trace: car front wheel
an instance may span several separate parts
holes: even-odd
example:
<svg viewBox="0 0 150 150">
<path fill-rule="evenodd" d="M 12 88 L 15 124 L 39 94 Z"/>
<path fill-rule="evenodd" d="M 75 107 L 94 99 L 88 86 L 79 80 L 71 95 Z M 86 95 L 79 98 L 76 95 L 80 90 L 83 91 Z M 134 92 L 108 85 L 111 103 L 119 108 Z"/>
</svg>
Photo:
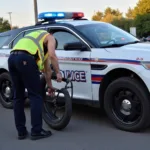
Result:
<svg viewBox="0 0 150 150">
<path fill-rule="evenodd" d="M 6 108 L 12 109 L 13 107 L 13 101 L 12 101 L 13 99 L 13 95 L 12 84 L 9 73 L 5 72 L 5 73 L 0 74 L 0 101 L 3 107 Z"/>
<path fill-rule="evenodd" d="M 106 113 L 115 126 L 120 129 L 123 130 L 132 132 L 139 131 L 147 127 L 148 127 L 150 120 L 149 122 L 150 112 L 150 100 L 149 93 L 147 90 L 139 80 L 128 77 L 122 77 L 118 79 L 117 79 L 110 84 L 107 89 L 105 93 L 104 100 L 104 106 Z"/>
</svg>

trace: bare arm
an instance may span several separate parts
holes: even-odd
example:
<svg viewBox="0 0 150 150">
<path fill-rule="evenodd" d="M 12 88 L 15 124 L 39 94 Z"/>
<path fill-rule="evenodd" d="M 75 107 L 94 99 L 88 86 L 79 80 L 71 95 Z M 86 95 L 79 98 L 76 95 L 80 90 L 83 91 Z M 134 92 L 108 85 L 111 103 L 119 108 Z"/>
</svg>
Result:
<svg viewBox="0 0 150 150">
<path fill-rule="evenodd" d="M 51 35 L 49 35 L 45 38 L 44 43 L 45 45 L 46 43 L 48 50 L 48 54 L 51 61 L 51 63 L 56 73 L 58 83 L 59 82 L 63 81 L 62 80 L 62 76 L 60 72 L 59 66 L 58 59 L 55 52 L 55 47 L 56 43 L 55 38 Z"/>
<path fill-rule="evenodd" d="M 53 36 L 50 35 L 46 37 L 46 41 L 48 49 L 49 56 L 52 64 L 56 73 L 56 74 L 60 73 L 58 61 L 58 59 L 55 52 L 55 42 L 56 42 Z"/>
<path fill-rule="evenodd" d="M 50 66 L 50 62 L 48 58 L 47 58 L 44 64 L 45 72 L 45 78 L 47 83 L 49 87 L 52 87 L 51 78 L 52 71 L 51 70 Z"/>
</svg>

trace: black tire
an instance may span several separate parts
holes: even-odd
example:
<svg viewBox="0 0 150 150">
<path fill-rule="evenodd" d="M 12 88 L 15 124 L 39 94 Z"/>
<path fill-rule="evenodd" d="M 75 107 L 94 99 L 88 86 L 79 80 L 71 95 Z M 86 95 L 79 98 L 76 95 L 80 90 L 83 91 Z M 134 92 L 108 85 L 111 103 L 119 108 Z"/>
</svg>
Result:
<svg viewBox="0 0 150 150">
<path fill-rule="evenodd" d="M 11 109 L 13 109 L 13 94 L 12 81 L 9 73 L 7 72 L 3 72 L 5 73 L 0 74 L 0 102 L 4 108 Z M 8 94 L 7 97 L 5 93 L 4 95 L 4 88 L 3 90 L 2 85 L 4 81 L 7 81 L 10 89 L 10 93 L 8 97 Z M 28 106 L 29 104 L 29 100 L 27 99 L 28 97 L 27 93 L 25 91 L 25 106 Z M 7 102 L 6 98 L 9 99 Z"/>
<path fill-rule="evenodd" d="M 149 126 L 150 120 L 150 98 L 148 90 L 145 87 L 139 80 L 133 78 L 127 77 L 122 77 L 118 79 L 117 79 L 110 84 L 106 90 L 104 98 L 104 106 L 106 113 L 107 114 L 109 118 L 116 127 L 122 130 L 132 132 L 136 132 L 140 131 L 144 129 Z M 118 97 L 116 97 L 116 102 L 114 97 L 120 89 L 120 91 L 124 89 L 127 89 L 128 91 L 120 93 Z M 128 122 L 131 118 L 128 118 L 132 116 L 132 119 L 135 117 L 135 119 L 137 114 L 137 120 L 130 122 L 131 123 Z M 123 98 L 125 103 L 124 105 L 124 109 L 123 109 L 120 107 L 122 102 L 123 102 Z M 120 119 L 127 115 L 128 117 L 126 120 L 126 122 Z M 115 107 L 115 104 L 118 104 L 118 107 Z M 129 108 L 132 107 L 132 109 Z M 122 111 L 123 113 L 120 112 Z M 138 117 L 139 114 L 139 119 Z M 126 115 L 125 113 L 126 111 Z M 128 111 L 128 115 L 127 113 Z M 123 114 L 124 112 L 124 116 Z"/>
<path fill-rule="evenodd" d="M 43 119 L 46 123 L 47 124 L 52 128 L 56 130 L 61 130 L 65 128 L 69 123 L 72 115 L 72 101 L 68 91 L 65 89 L 61 89 L 61 94 L 62 92 L 64 96 L 65 106 L 65 110 L 64 115 L 61 120 L 53 119 L 52 120 L 53 116 L 49 113 L 47 113 L 47 105 L 46 100 L 48 97 L 46 95 L 46 81 L 44 75 L 42 75 L 40 76 L 41 80 L 41 87 L 42 91 L 41 93 L 44 100 L 43 113 Z"/>
<path fill-rule="evenodd" d="M 3 72 L 5 73 L 0 74 L 0 102 L 4 108 L 11 109 L 13 108 L 13 100 L 12 102 L 13 98 L 12 83 L 10 76 L 8 72 Z M 7 89 L 7 93 L 5 92 L 4 92 L 6 88 L 5 88 L 3 83 L 4 83 L 8 84 L 6 85 L 8 90 Z"/>
<path fill-rule="evenodd" d="M 69 123 L 72 115 L 72 103 L 71 98 L 67 90 L 65 89 L 61 89 L 61 93 L 64 94 L 65 106 L 65 111 L 63 117 L 60 119 L 56 119 L 52 114 L 48 113 L 47 112 L 47 103 L 44 103 L 43 114 L 43 120 L 52 128 L 56 130 L 61 130 L 65 128 Z"/>
</svg>

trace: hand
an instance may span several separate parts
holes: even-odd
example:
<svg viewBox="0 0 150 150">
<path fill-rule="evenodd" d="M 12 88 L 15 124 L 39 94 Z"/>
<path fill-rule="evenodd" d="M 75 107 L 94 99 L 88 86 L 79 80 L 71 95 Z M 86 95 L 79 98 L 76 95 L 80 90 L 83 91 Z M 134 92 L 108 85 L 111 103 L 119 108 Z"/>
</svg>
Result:
<svg viewBox="0 0 150 150">
<path fill-rule="evenodd" d="M 62 81 L 62 77 L 61 73 L 57 73 L 56 77 L 57 75 L 57 82 L 61 82 Z"/>
<path fill-rule="evenodd" d="M 55 95 L 55 89 L 52 85 L 48 87 L 48 95 L 54 97 Z"/>
</svg>

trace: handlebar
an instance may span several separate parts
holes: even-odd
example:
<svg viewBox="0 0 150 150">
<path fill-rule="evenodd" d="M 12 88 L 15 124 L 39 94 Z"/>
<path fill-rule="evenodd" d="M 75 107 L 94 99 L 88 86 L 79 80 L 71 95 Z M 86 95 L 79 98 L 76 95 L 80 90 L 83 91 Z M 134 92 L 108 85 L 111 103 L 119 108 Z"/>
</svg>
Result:
<svg viewBox="0 0 150 150">
<path fill-rule="evenodd" d="M 51 78 L 52 80 L 56 80 L 57 78 L 57 76 L 56 75 L 52 75 Z M 67 79 L 66 78 L 62 78 L 62 79 L 63 82 L 67 82 Z"/>
<path fill-rule="evenodd" d="M 52 74 L 51 78 L 52 80 L 56 80 L 57 78 L 56 73 L 55 73 L 52 65 L 50 65 L 51 71 L 52 69 Z M 69 79 L 70 76 L 66 77 L 68 78 L 62 78 L 62 81 L 67 83 L 67 84 L 72 81 L 70 80 Z"/>
<path fill-rule="evenodd" d="M 71 90 L 71 100 L 73 97 L 73 84 L 71 80 L 69 79 L 70 75 L 69 74 L 67 78 L 62 78 L 62 81 L 65 82 L 66 82 L 65 89 L 66 89 L 70 88 Z M 57 73 L 53 72 L 52 73 L 51 79 L 54 80 L 58 79 L 57 78 L 56 74 Z M 70 83 L 70 86 L 67 85 Z M 58 89 L 58 91 L 59 91 L 59 90 Z"/>
<path fill-rule="evenodd" d="M 52 80 L 56 80 L 57 78 L 57 77 L 55 73 L 56 72 L 53 72 L 51 78 Z M 71 81 L 67 78 L 62 78 L 62 81 L 68 83 Z"/>
<path fill-rule="evenodd" d="M 66 83 L 64 88 L 67 89 L 69 89 L 70 87 L 71 91 L 71 100 L 73 97 L 73 84 L 71 78 L 70 80 L 70 75 L 68 75 L 67 78 L 62 78 L 62 81 Z M 40 73 L 41 82 L 44 87 L 45 87 L 46 83 L 46 82 L 45 78 L 44 73 Z M 52 73 L 51 79 L 54 80 L 58 79 L 57 78 L 56 74 L 57 73 L 53 72 Z M 57 89 L 55 90 L 59 92 L 59 90 Z M 67 85 L 70 83 L 70 86 Z M 46 89 L 47 91 L 47 88 Z"/>
</svg>

